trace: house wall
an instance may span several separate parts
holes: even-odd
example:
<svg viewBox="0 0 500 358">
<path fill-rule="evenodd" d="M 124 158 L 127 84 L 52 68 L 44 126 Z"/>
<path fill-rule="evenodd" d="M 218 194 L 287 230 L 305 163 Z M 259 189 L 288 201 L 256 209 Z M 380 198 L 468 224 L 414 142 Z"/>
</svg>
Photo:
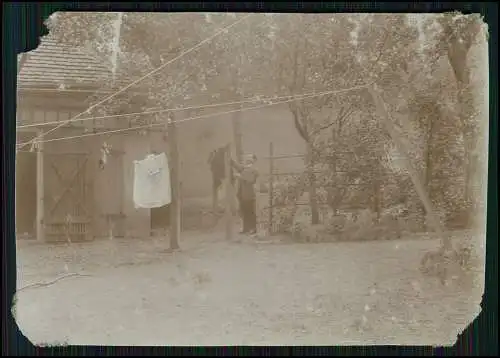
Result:
<svg viewBox="0 0 500 358">
<path fill-rule="evenodd" d="M 211 193 L 211 173 L 207 161 L 209 153 L 213 150 L 233 141 L 233 133 L 232 122 L 233 114 L 230 114 L 183 122 L 179 123 L 180 153 L 182 164 L 182 173 L 183 195 L 186 199 L 201 197 L 209 197 Z M 269 162 L 266 158 L 269 154 L 269 143 L 273 142 L 275 155 L 300 154 L 305 152 L 305 144 L 296 131 L 290 112 L 286 107 L 275 106 L 268 109 L 255 110 L 240 112 L 243 152 L 255 153 L 258 157 L 257 168 L 263 174 L 259 180 L 267 180 L 264 175 L 269 172 Z M 303 162 L 300 158 L 277 160 L 275 164 L 276 171 L 293 171 L 303 168 Z M 211 113 L 207 111 L 201 114 Z"/>
<path fill-rule="evenodd" d="M 243 148 L 245 152 L 255 153 L 258 159 L 256 165 L 261 173 L 268 173 L 269 169 L 269 161 L 263 158 L 269 156 L 269 143 L 273 142 L 274 152 L 274 156 L 297 154 L 305 154 L 305 143 L 298 133 L 294 125 L 292 115 L 286 106 L 284 107 L 274 107 L 259 111 L 255 111 L 243 112 L 242 116 Z M 303 160 L 299 158 L 291 158 L 285 159 L 275 160 L 274 166 L 277 171 L 297 171 L 304 167 Z"/>
<path fill-rule="evenodd" d="M 180 115 L 175 118 L 181 121 L 178 125 L 178 132 L 179 154 L 181 165 L 181 178 L 182 204 L 184 208 L 193 205 L 197 206 L 211 202 L 211 173 L 207 162 L 209 151 L 233 141 L 232 115 L 216 116 L 198 120 L 182 121 L 187 117 L 211 113 L 207 111 L 202 113 Z M 269 142 L 274 142 L 275 155 L 299 154 L 304 152 L 304 143 L 297 133 L 287 108 L 242 112 L 241 119 L 244 151 L 255 153 L 260 159 L 257 164 L 262 174 L 261 181 L 269 180 L 265 175 L 268 171 L 269 163 L 264 157 L 268 156 Z M 126 132 L 109 137 L 108 144 L 123 151 L 122 160 L 123 171 L 122 208 L 124 216 L 124 231 L 127 236 L 140 236 L 149 235 L 151 228 L 151 210 L 135 208 L 133 203 L 134 161 L 142 159 L 152 151 L 168 153 L 168 141 L 161 132 L 152 132 L 147 135 L 141 135 L 137 132 Z M 276 161 L 276 166 L 278 171 L 296 171 L 303 168 L 303 162 L 300 158 Z M 106 193 L 98 194 L 96 200 L 104 201 Z M 98 186 L 104 188 L 103 183 Z"/>
<path fill-rule="evenodd" d="M 134 160 L 142 160 L 151 150 L 151 138 L 148 136 L 142 136 L 136 133 L 132 133 L 120 136 L 121 138 L 124 152 L 123 157 L 123 175 L 124 185 L 123 210 L 126 217 L 125 228 L 126 235 L 130 237 L 141 237 L 150 233 L 150 227 L 151 221 L 150 210 L 146 209 L 136 209 L 134 205 L 133 198 L 134 172 Z"/>
<path fill-rule="evenodd" d="M 66 230 L 65 223 L 68 214 L 76 224 L 73 228 L 76 232 L 83 232 L 86 226 L 87 235 L 84 239 L 92 239 L 96 232 L 95 222 L 96 204 L 93 197 L 95 186 L 94 180 L 97 167 L 96 159 L 97 155 L 94 147 L 95 137 L 73 138 L 65 140 L 44 143 L 43 147 L 44 169 L 44 199 L 45 209 L 44 220 L 46 224 L 46 235 L 48 240 L 66 240 L 64 230 Z M 53 132 L 53 136 L 58 138 L 79 136 L 82 132 L 75 128 L 62 128 Z M 82 166 L 77 175 L 78 166 Z"/>
<path fill-rule="evenodd" d="M 16 233 L 33 237 L 35 233 L 36 207 L 36 180 L 32 179 L 36 177 L 36 154 L 28 151 L 23 151 L 16 155 L 15 197 L 15 217 Z M 27 141 L 34 135 L 31 133 L 18 133 L 17 138 L 17 143 L 22 143 Z"/>
<path fill-rule="evenodd" d="M 86 99 L 88 95 L 84 96 L 80 93 L 69 95 L 62 95 L 56 92 L 42 92 L 20 91 L 17 98 L 17 102 L 19 122 L 26 124 L 41 123 L 55 121 L 65 121 L 75 116 L 86 109 Z M 85 122 L 74 122 L 73 126 L 79 126 Z"/>
<path fill-rule="evenodd" d="M 44 189 L 43 198 L 45 214 L 44 220 L 48 230 L 54 228 L 57 222 L 63 223 L 67 214 L 81 219 L 88 216 L 92 224 L 93 204 L 92 200 L 88 201 L 87 206 L 90 212 L 75 210 L 74 199 L 70 190 L 66 190 L 66 186 L 77 186 L 85 198 L 92 190 L 91 180 L 93 168 L 90 160 L 81 174 L 73 181 L 74 185 L 65 182 L 71 179 L 76 168 L 76 158 L 84 158 L 80 156 L 74 156 L 75 152 L 85 152 L 92 156 L 92 145 L 89 145 L 89 139 L 71 139 L 71 140 L 47 142 L 43 143 L 44 177 Z M 78 113 L 82 109 L 69 106 L 59 107 L 47 96 L 22 96 L 19 101 L 17 117 L 17 125 L 63 121 Z M 16 169 L 16 191 L 21 199 L 25 196 L 22 188 L 36 188 L 31 194 L 30 203 L 24 202 L 30 207 L 25 212 L 18 206 L 18 222 L 24 222 L 24 232 L 28 221 L 33 221 L 29 233 L 34 236 L 36 224 L 32 211 L 36 211 L 37 202 L 36 191 L 37 182 L 36 169 L 36 149 L 30 145 L 26 145 L 18 155 Z M 45 132 L 55 127 L 40 126 L 20 129 L 17 134 L 17 143 L 25 143 L 37 136 L 39 131 Z M 44 137 L 43 141 L 57 138 L 78 136 L 82 131 L 78 129 L 64 127 L 56 130 Z M 73 153 L 70 157 L 60 153 Z M 92 225 L 90 226 L 90 234 L 92 234 Z"/>
<path fill-rule="evenodd" d="M 116 237 L 120 237 L 125 236 L 125 218 L 124 199 L 125 195 L 123 170 L 124 160 L 124 153 L 123 142 L 120 136 L 104 137 L 96 136 L 94 142 L 96 156 L 93 160 L 93 164 L 96 168 L 93 180 L 95 208 L 94 213 L 94 224 L 95 236 L 99 237 L 112 235 Z M 97 166 L 102 156 L 99 149 L 103 146 L 104 142 L 111 147 L 111 151 L 103 168 Z"/>
<path fill-rule="evenodd" d="M 47 224 L 64 221 L 64 215 L 68 214 L 83 217 L 87 215 L 90 221 L 89 230 L 90 236 L 103 236 L 108 234 L 108 228 L 106 214 L 113 213 L 120 213 L 122 193 L 121 180 L 121 160 L 111 160 L 111 165 L 107 166 L 104 171 L 99 169 L 98 162 L 100 155 L 100 149 L 104 138 L 100 136 L 91 136 L 83 138 L 72 138 L 60 141 L 51 141 L 43 143 L 44 161 L 44 187 L 45 219 Z M 19 96 L 17 120 L 19 125 L 67 120 L 86 109 L 86 103 L 80 96 L 66 98 L 62 95 L 29 93 Z M 65 196 L 54 210 L 54 205 L 63 193 L 66 184 L 61 181 L 58 175 L 62 175 L 65 180 L 70 179 L 75 169 L 74 161 L 78 158 L 74 153 L 87 153 L 87 160 L 85 171 L 75 180 L 80 182 L 75 185 L 83 186 L 88 212 L 75 213 L 73 203 L 75 199 L 66 191 Z M 76 123 L 72 126 L 65 126 L 51 132 L 42 139 L 46 140 L 67 137 L 77 137 L 83 133 L 82 123 Z M 35 137 L 38 131 L 46 132 L 56 127 L 52 125 L 27 128 L 18 130 L 17 141 L 23 143 Z M 21 177 L 27 172 L 32 171 L 30 161 L 21 159 L 21 156 L 31 156 L 36 158 L 36 149 L 33 153 L 20 153 L 15 175 Z M 25 178 L 15 178 L 19 183 L 20 179 L 31 181 L 36 188 L 36 170 L 35 175 Z M 21 211 L 18 215 L 22 223 L 30 220 L 28 211 L 25 216 Z M 114 138 L 109 138 L 118 149 L 121 141 Z M 29 152 L 32 146 L 28 145 L 21 150 Z M 32 201 L 36 209 L 36 193 Z M 21 186 L 27 187 L 26 182 L 21 185 L 16 190 L 21 190 Z M 23 228 L 28 226 L 24 223 Z"/>
<path fill-rule="evenodd" d="M 85 138 L 46 143 L 44 150 L 55 152 L 89 152 L 89 158 L 87 172 L 89 193 L 92 193 L 92 232 L 95 237 L 109 236 L 108 214 L 113 214 L 117 217 L 122 213 L 122 221 L 115 224 L 114 235 L 139 236 L 149 235 L 151 227 L 151 210 L 134 208 L 133 200 L 134 160 L 140 160 L 153 150 L 167 152 L 168 143 L 161 132 L 155 132 L 148 135 L 142 135 L 137 132 L 124 132 L 116 135 L 93 136 Z M 180 122 L 178 126 L 178 138 L 181 167 L 182 194 L 183 204 L 189 205 L 190 199 L 203 198 L 211 198 L 211 174 L 207 161 L 209 153 L 213 150 L 233 141 L 232 114 Z M 255 153 L 259 159 L 256 166 L 263 175 L 260 180 L 268 180 L 264 175 L 268 172 L 269 162 L 262 157 L 268 156 L 269 142 L 274 142 L 275 155 L 304 153 L 304 143 L 295 130 L 290 113 L 286 107 L 271 107 L 267 109 L 244 111 L 239 114 L 241 123 L 243 148 L 245 152 Z M 46 95 L 44 98 L 23 96 L 20 102 L 18 113 L 21 121 L 25 123 L 44 122 L 69 119 L 86 108 L 84 101 L 80 98 L 71 103 L 58 97 L 57 103 Z M 281 171 L 292 171 L 302 168 L 304 163 L 299 159 L 277 161 L 275 167 Z M 98 165 L 101 147 L 104 141 L 112 146 L 112 153 L 105 168 L 101 170 Z M 82 133 L 82 128 L 61 128 L 49 135 L 46 139 L 70 136 L 77 136 Z M 220 112 L 220 109 L 193 113 L 186 113 L 177 119 Z M 46 194 L 50 197 L 58 188 L 52 188 L 50 183 L 46 183 Z M 46 108 L 47 103 L 51 103 L 51 109 Z"/>
</svg>

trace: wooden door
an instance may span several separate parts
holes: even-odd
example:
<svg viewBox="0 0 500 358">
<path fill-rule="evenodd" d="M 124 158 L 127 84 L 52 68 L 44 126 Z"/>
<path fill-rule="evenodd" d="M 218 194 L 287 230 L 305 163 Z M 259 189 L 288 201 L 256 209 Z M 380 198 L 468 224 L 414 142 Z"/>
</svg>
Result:
<svg viewBox="0 0 500 358">
<path fill-rule="evenodd" d="M 50 153 L 44 152 L 45 168 L 44 172 L 45 192 L 44 201 L 45 219 L 44 226 L 47 241 L 79 241 L 92 239 L 92 203 L 94 198 L 88 169 L 90 155 L 86 153 Z"/>
</svg>

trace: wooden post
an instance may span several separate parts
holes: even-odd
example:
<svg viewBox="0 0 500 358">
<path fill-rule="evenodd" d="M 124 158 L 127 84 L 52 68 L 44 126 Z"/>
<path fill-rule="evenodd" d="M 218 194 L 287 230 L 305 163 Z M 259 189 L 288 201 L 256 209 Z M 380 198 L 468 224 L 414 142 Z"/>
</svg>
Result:
<svg viewBox="0 0 500 358">
<path fill-rule="evenodd" d="M 236 160 L 240 163 L 242 163 L 243 157 L 242 135 L 241 126 L 241 111 L 233 112 L 232 120 L 233 140 L 235 147 Z M 233 82 L 232 84 L 234 92 L 237 92 L 237 90 L 240 86 L 240 80 L 241 76 L 240 71 L 240 67 L 237 67 L 237 74 L 233 78 Z M 238 105 L 235 109 L 242 109 L 242 105 Z"/>
<path fill-rule="evenodd" d="M 44 164 L 43 141 L 43 132 L 39 131 L 37 135 L 38 139 L 35 143 L 37 150 L 36 158 L 37 160 L 37 167 L 36 176 L 37 186 L 36 195 L 37 199 L 36 210 L 36 236 L 38 241 L 45 241 L 44 220 L 44 194 L 45 190 L 44 185 Z"/>
<path fill-rule="evenodd" d="M 180 234 L 182 231 L 182 216 L 183 200 L 184 184 L 182 180 L 182 175 L 179 174 L 183 172 L 184 162 L 181 160 L 179 160 L 180 164 L 179 164 L 178 191 L 179 195 L 178 196 L 178 213 L 177 220 L 178 234 L 180 238 Z"/>
<path fill-rule="evenodd" d="M 243 163 L 243 149 L 242 142 L 241 119 L 241 113 L 242 112 L 238 111 L 233 113 L 232 119 L 233 139 L 235 150 L 236 159 L 239 163 Z M 239 181 L 236 181 L 233 190 L 234 194 L 238 193 L 239 187 Z M 236 209 L 239 209 L 240 204 L 236 197 L 235 197 L 233 201 Z M 234 88 L 237 88 L 237 79 L 236 77 Z M 237 108 L 239 109 L 242 107 L 240 106 Z"/>
<path fill-rule="evenodd" d="M 217 212 L 218 202 L 218 188 L 214 185 L 216 184 L 212 183 L 212 209 L 215 214 Z"/>
<path fill-rule="evenodd" d="M 377 172 L 377 176 L 374 181 L 373 186 L 373 209 L 376 215 L 373 219 L 375 224 L 377 224 L 380 222 L 381 206 L 381 202 L 380 198 L 381 194 L 381 188 L 379 175 L 380 175 L 378 170 Z"/>
<path fill-rule="evenodd" d="M 270 142 L 269 147 L 269 205 L 269 218 L 269 222 L 268 227 L 269 235 L 272 235 L 273 231 L 273 209 L 274 199 L 273 201 L 274 193 L 274 151 L 273 144 L 274 143 Z"/>
<path fill-rule="evenodd" d="M 313 146 L 309 142 L 307 150 L 307 169 L 309 181 L 309 199 L 311 211 L 311 224 L 316 226 L 319 222 L 319 215 L 317 198 L 316 183 L 316 177 L 314 171 L 314 159 Z"/>
<path fill-rule="evenodd" d="M 334 177 L 334 181 L 333 185 L 338 187 L 338 181 L 339 183 L 338 176 L 338 167 L 337 154 L 333 152 L 333 163 Z M 337 216 L 338 214 L 338 207 L 339 207 L 337 199 L 339 196 L 333 189 L 329 189 L 327 190 L 332 190 L 333 194 L 333 215 Z"/>
<path fill-rule="evenodd" d="M 243 158 L 242 157 L 243 153 L 242 142 L 241 121 L 240 117 L 241 113 L 241 112 L 238 111 L 233 114 L 232 122 L 233 136 L 233 140 L 235 144 L 235 149 L 236 159 L 241 163 Z"/>
<path fill-rule="evenodd" d="M 434 132 L 434 125 L 435 119 L 430 116 L 427 122 L 427 138 L 425 158 L 425 181 L 424 185 L 430 197 L 431 193 L 431 183 L 433 172 L 433 166 L 432 155 Z M 420 209 L 424 215 L 425 213 L 425 206 L 421 203 Z M 424 217 L 423 227 L 427 230 L 429 229 L 428 224 L 426 223 Z"/>
<path fill-rule="evenodd" d="M 170 174 L 172 198 L 170 205 L 169 216 L 170 214 L 170 224 L 171 228 L 170 233 L 170 250 L 175 250 L 179 249 L 180 229 L 180 172 L 179 174 L 180 167 L 177 137 L 177 127 L 174 116 L 171 114 L 168 119 L 168 136 L 167 138 L 169 146 L 170 158 Z"/>
<path fill-rule="evenodd" d="M 232 211 L 233 205 L 232 206 L 233 200 L 233 195 L 231 179 L 231 152 L 229 147 L 225 152 L 225 197 L 225 208 L 226 230 L 226 239 L 231 240 L 233 236 L 233 215 Z"/>
</svg>

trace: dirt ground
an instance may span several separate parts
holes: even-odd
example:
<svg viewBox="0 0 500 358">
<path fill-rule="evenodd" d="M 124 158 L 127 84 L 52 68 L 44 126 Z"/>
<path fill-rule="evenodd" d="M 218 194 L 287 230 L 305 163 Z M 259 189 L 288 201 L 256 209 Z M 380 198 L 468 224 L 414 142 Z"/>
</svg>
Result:
<svg viewBox="0 0 500 358">
<path fill-rule="evenodd" d="M 18 289 L 37 282 L 49 281 L 68 272 L 79 272 L 90 276 L 68 277 L 49 286 L 25 288 L 18 292 L 15 313 L 20 330 L 35 344 L 153 345 L 307 345 L 424 344 L 448 345 L 456 342 L 456 337 L 479 312 L 484 278 L 479 272 L 471 282 L 441 286 L 437 280 L 422 276 L 418 269 L 420 259 L 426 250 L 437 247 L 438 240 L 408 240 L 348 243 L 314 244 L 286 244 L 274 242 L 257 242 L 239 238 L 227 243 L 221 234 L 184 233 L 181 242 L 182 250 L 174 253 L 164 252 L 168 242 L 160 237 L 141 240 L 108 240 L 74 245 L 45 245 L 19 241 L 17 258 L 18 274 Z"/>
</svg>

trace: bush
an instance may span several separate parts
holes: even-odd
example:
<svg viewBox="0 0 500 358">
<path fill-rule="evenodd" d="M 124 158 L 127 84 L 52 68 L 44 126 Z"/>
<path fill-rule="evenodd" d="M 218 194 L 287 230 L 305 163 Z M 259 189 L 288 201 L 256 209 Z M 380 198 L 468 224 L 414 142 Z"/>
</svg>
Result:
<svg viewBox="0 0 500 358">
<path fill-rule="evenodd" d="M 347 223 L 348 219 L 349 218 L 345 215 L 339 214 L 338 215 L 334 215 L 330 217 L 327 221 L 326 226 L 328 233 L 335 235 L 337 235 L 342 232 Z"/>
<path fill-rule="evenodd" d="M 484 255 L 484 251 L 477 247 L 477 241 L 471 233 L 457 239 L 450 249 L 445 250 L 442 248 L 432 251 L 427 252 L 422 258 L 420 264 L 420 269 L 422 273 L 430 277 L 437 277 L 443 285 L 457 279 L 463 282 L 464 278 L 471 277 L 469 274 L 482 269 L 480 268 Z"/>
<path fill-rule="evenodd" d="M 335 241 L 335 236 L 330 234 L 324 225 L 320 224 L 314 225 L 307 225 L 296 223 L 292 228 L 292 237 L 293 241 L 298 242 L 310 243 L 327 242 Z"/>
<path fill-rule="evenodd" d="M 297 208 L 289 207 L 285 208 L 275 215 L 276 226 L 274 232 L 288 234 L 293 241 L 300 242 L 324 242 L 347 241 L 391 240 L 400 238 L 407 231 L 411 231 L 413 223 L 418 225 L 413 216 L 398 217 L 398 215 L 386 214 L 381 216 L 380 220 L 377 220 L 377 214 L 370 210 L 366 209 L 354 212 L 347 212 L 336 214 L 324 215 L 323 224 L 311 225 L 310 212 L 309 207 L 303 207 Z"/>
</svg>

